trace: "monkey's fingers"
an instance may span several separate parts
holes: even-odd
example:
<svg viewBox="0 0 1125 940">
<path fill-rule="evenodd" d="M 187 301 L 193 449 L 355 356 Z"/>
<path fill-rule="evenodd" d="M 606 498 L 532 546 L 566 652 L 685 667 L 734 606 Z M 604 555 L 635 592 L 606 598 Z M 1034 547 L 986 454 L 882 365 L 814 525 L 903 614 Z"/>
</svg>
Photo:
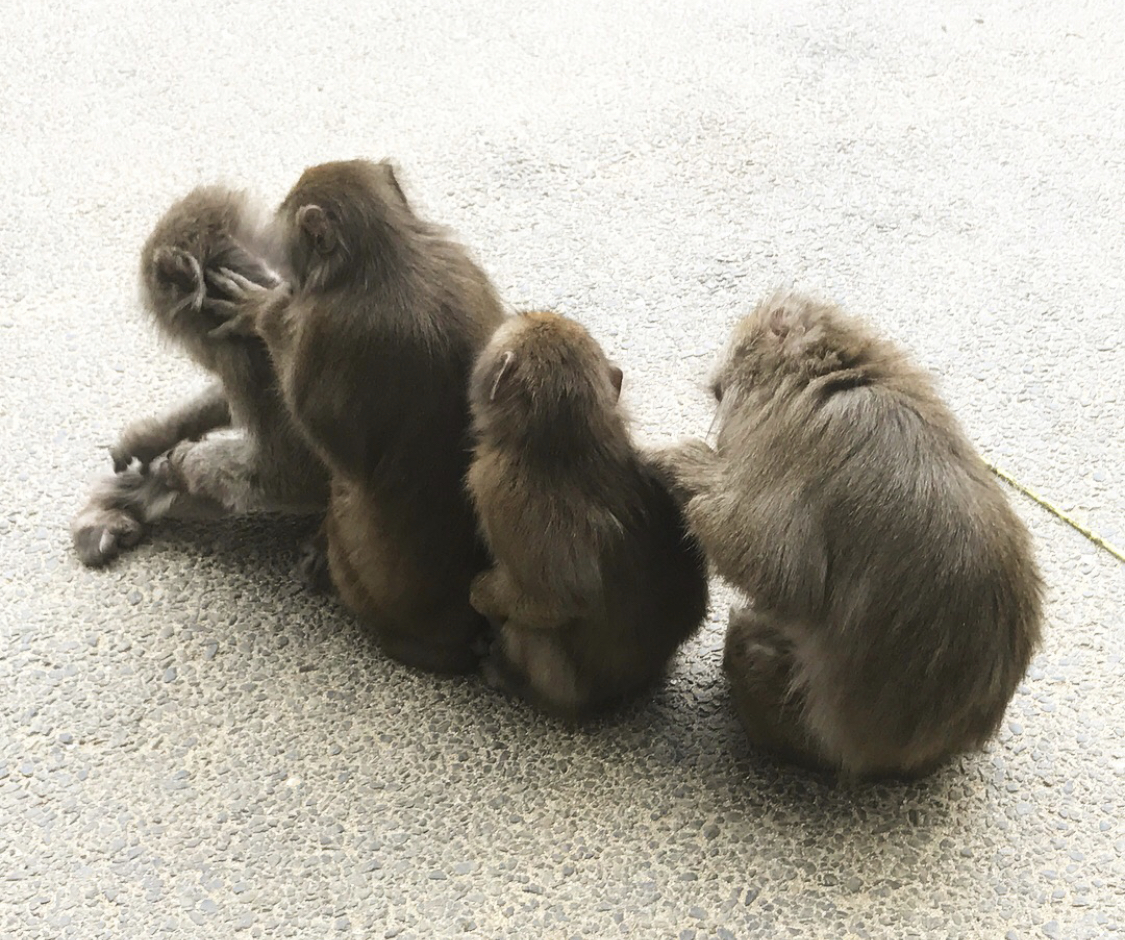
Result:
<svg viewBox="0 0 1125 940">
<path fill-rule="evenodd" d="M 221 340 L 231 336 L 249 336 L 256 335 L 254 315 L 242 310 L 236 313 L 232 312 L 230 318 L 218 326 L 208 331 L 207 337 L 212 340 Z M 230 303 L 229 307 L 236 307 Z M 225 304 L 228 302 L 216 302 Z"/>
<path fill-rule="evenodd" d="M 244 301 L 254 294 L 263 292 L 268 289 L 239 273 L 225 267 L 215 271 L 208 271 L 206 278 L 210 286 L 231 297 L 236 301 Z"/>
</svg>

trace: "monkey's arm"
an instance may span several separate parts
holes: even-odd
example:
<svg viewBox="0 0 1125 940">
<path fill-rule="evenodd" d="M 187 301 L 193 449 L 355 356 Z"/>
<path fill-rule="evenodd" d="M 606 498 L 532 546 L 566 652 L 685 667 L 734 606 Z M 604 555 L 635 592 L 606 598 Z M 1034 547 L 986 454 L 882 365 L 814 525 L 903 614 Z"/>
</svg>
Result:
<svg viewBox="0 0 1125 940">
<path fill-rule="evenodd" d="M 657 478 L 669 491 L 677 503 L 682 506 L 694 497 L 711 489 L 714 484 L 716 472 L 716 452 L 705 442 L 698 439 L 687 439 L 675 445 L 649 449 L 644 454 L 645 463 L 649 466 Z"/>
<path fill-rule="evenodd" d="M 135 458 L 145 467 L 158 456 L 182 441 L 196 439 L 217 428 L 229 426 L 231 422 L 230 406 L 221 383 L 213 383 L 197 396 L 179 405 L 162 417 L 139 420 L 128 425 L 117 442 L 109 449 L 115 470 L 121 473 Z"/>
<path fill-rule="evenodd" d="M 495 624 L 513 621 L 524 627 L 547 630 L 559 627 L 579 616 L 581 612 L 562 609 L 556 604 L 544 603 L 520 591 L 512 582 L 506 570 L 501 566 L 497 566 L 474 577 L 470 590 L 470 604 L 481 614 Z"/>
</svg>

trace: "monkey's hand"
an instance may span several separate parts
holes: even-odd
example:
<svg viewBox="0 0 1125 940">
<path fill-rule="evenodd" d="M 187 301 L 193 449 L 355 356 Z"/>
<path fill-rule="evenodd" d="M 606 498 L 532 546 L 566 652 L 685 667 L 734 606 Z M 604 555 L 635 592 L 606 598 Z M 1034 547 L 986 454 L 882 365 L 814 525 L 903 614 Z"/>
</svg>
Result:
<svg viewBox="0 0 1125 940">
<path fill-rule="evenodd" d="M 213 297 L 209 292 L 204 301 L 204 309 L 223 318 L 224 322 L 210 331 L 207 336 L 214 340 L 221 340 L 231 336 L 254 336 L 260 333 L 260 321 L 271 309 L 285 305 L 291 294 L 291 287 L 286 281 L 279 281 L 271 286 L 264 286 L 229 268 L 221 268 L 218 272 L 210 271 L 207 275 L 208 285 L 226 297 Z"/>
<path fill-rule="evenodd" d="M 676 502 L 682 506 L 696 496 L 712 487 L 716 469 L 717 453 L 705 442 L 698 439 L 686 439 L 675 445 L 647 449 L 643 454 L 644 461 L 658 479 L 668 490 Z"/>
</svg>

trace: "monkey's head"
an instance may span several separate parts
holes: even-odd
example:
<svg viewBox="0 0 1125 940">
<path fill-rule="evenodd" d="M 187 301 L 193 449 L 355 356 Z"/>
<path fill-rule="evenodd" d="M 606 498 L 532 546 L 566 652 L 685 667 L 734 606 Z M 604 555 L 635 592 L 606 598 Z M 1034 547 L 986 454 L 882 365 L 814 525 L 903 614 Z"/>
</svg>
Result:
<svg viewBox="0 0 1125 940">
<path fill-rule="evenodd" d="M 320 164 L 306 169 L 278 209 L 277 218 L 287 245 L 289 264 L 298 283 L 322 290 L 350 277 L 363 278 L 369 264 L 377 264 L 379 254 L 386 250 L 389 238 L 415 218 L 390 163 L 357 159 Z"/>
<path fill-rule="evenodd" d="M 504 321 L 478 359 L 469 388 L 475 428 L 482 439 L 519 441 L 550 440 L 558 449 L 617 439 L 625 435 L 624 420 L 617 405 L 622 383 L 622 370 L 608 360 L 600 346 L 581 325 L 556 313 L 538 311 L 519 314 Z"/>
<path fill-rule="evenodd" d="M 750 395 L 772 395 L 785 383 L 798 389 L 815 380 L 835 375 L 840 377 L 840 384 L 859 385 L 870 381 L 872 369 L 886 357 L 886 348 L 861 323 L 846 316 L 835 306 L 795 292 L 778 292 L 763 301 L 735 326 L 721 362 L 711 377 L 710 389 L 723 410 L 736 405 Z M 832 384 L 825 387 L 834 389 L 841 386 Z"/>
</svg>

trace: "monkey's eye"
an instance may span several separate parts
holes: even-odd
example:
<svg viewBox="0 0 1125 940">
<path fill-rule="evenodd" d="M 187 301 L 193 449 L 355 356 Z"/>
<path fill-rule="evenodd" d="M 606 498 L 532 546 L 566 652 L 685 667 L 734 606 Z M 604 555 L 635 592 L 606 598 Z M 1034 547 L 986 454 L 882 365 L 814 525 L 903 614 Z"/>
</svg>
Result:
<svg viewBox="0 0 1125 940">
<path fill-rule="evenodd" d="M 710 388 L 711 392 L 717 403 L 721 403 L 723 396 L 723 388 L 720 382 L 716 380 L 717 381 L 712 382 Z"/>
</svg>

